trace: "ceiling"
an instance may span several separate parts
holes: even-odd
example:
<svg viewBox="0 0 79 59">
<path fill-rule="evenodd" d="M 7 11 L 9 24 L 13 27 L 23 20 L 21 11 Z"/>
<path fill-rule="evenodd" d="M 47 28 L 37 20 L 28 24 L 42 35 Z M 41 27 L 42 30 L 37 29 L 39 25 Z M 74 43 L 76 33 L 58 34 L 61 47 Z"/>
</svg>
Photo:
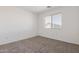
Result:
<svg viewBox="0 0 79 59">
<path fill-rule="evenodd" d="M 54 8 L 54 6 L 51 6 L 51 8 L 47 8 L 47 6 L 20 6 L 22 7 L 18 7 L 23 9 L 26 10 L 27 10 L 34 13 L 38 13 L 48 10 L 52 8 Z"/>
</svg>

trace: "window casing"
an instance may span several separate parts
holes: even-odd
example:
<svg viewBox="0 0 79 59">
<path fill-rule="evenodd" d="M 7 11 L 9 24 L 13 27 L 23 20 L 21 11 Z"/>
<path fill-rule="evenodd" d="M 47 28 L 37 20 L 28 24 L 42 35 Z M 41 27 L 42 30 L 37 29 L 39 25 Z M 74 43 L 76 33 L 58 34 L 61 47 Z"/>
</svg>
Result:
<svg viewBox="0 0 79 59">
<path fill-rule="evenodd" d="M 54 14 L 56 15 L 46 16 L 45 19 L 45 28 L 53 28 L 60 29 L 62 26 L 62 14 Z"/>
</svg>

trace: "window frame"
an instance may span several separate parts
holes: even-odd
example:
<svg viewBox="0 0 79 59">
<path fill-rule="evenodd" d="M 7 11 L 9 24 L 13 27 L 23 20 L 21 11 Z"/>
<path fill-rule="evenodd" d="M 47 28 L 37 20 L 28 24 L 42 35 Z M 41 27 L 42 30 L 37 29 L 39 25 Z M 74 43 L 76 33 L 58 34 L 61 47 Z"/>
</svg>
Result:
<svg viewBox="0 0 79 59">
<path fill-rule="evenodd" d="M 61 14 L 61 23 L 62 23 L 62 13 L 60 12 L 56 13 L 50 15 L 46 15 L 48 16 L 51 16 L 51 23 L 51 28 L 46 28 L 49 29 L 61 29 L 62 27 L 62 24 L 61 26 L 61 28 L 54 28 L 53 26 L 54 24 L 52 22 L 53 22 L 52 17 L 53 16 Z M 45 15 L 45 17 L 46 17 L 46 16 Z M 45 26 L 44 25 L 44 27 L 45 27 Z"/>
</svg>

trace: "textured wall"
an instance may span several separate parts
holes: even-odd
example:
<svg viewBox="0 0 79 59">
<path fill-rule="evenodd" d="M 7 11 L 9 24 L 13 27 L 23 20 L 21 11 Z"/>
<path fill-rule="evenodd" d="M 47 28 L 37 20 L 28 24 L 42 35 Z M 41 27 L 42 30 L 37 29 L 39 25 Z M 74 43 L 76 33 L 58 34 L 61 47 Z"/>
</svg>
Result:
<svg viewBox="0 0 79 59">
<path fill-rule="evenodd" d="M 78 24 L 79 20 L 79 7 L 63 7 L 59 8 L 56 8 L 50 11 L 46 12 L 40 14 L 39 19 L 39 34 L 46 37 L 57 39 L 63 41 L 69 42 L 72 43 L 79 44 L 79 29 L 78 31 L 79 27 L 79 22 Z M 45 29 L 44 26 L 44 17 L 48 15 L 52 15 L 56 13 L 59 13 L 59 11 L 62 15 L 62 24 L 63 24 L 61 29 Z"/>
<path fill-rule="evenodd" d="M 27 38 L 31 37 L 36 35 L 36 30 L 37 32 L 36 27 L 36 15 L 27 11 L 25 11 L 16 7 L 0 7 L 0 44 L 5 44 L 6 43 L 15 41 Z"/>
</svg>

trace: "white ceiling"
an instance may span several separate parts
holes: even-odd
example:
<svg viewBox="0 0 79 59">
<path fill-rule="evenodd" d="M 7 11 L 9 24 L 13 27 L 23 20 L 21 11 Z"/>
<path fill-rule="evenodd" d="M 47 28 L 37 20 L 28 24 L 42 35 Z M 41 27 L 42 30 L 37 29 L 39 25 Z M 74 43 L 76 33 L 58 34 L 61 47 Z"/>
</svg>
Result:
<svg viewBox="0 0 79 59">
<path fill-rule="evenodd" d="M 19 8 L 25 9 L 23 10 L 27 10 L 34 13 L 39 13 L 50 9 L 55 7 L 53 5 L 51 8 L 47 8 L 47 6 L 22 6 Z"/>
</svg>

